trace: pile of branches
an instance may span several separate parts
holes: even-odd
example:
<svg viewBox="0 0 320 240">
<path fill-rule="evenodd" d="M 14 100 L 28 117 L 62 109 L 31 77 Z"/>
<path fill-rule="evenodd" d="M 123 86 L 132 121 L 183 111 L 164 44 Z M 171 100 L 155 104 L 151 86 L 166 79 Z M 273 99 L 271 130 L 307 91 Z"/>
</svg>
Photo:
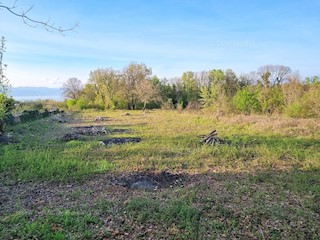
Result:
<svg viewBox="0 0 320 240">
<path fill-rule="evenodd" d="M 102 135 L 109 134 L 109 132 L 105 127 L 93 126 L 84 126 L 80 127 L 73 127 L 74 133 L 82 135 L 92 135 L 90 136 L 98 135 Z"/>
<path fill-rule="evenodd" d="M 209 145 L 221 144 L 225 144 L 226 142 L 218 137 L 217 135 L 217 131 L 215 130 L 213 130 L 210 134 L 206 135 L 203 139 L 202 137 L 201 143 Z"/>
</svg>

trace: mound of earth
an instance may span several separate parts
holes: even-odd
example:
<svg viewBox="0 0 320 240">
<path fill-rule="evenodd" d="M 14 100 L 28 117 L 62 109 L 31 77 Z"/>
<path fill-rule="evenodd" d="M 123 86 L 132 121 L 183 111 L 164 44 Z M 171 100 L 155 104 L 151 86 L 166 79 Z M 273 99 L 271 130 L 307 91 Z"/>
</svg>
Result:
<svg viewBox="0 0 320 240">
<path fill-rule="evenodd" d="M 112 129 L 111 132 L 114 133 L 130 133 L 133 131 L 129 129 Z"/>
<path fill-rule="evenodd" d="M 160 188 L 165 188 L 177 186 L 183 186 L 183 184 L 186 180 L 186 176 L 182 174 L 173 174 L 169 172 L 165 171 L 164 171 L 160 173 L 137 173 L 127 176 L 125 176 L 121 178 L 117 178 L 113 180 L 113 184 L 125 187 L 130 189 L 145 190 L 156 190 Z"/>
<path fill-rule="evenodd" d="M 64 135 L 61 139 L 63 141 L 79 140 L 80 140 L 81 137 L 76 133 L 68 133 Z"/>
</svg>

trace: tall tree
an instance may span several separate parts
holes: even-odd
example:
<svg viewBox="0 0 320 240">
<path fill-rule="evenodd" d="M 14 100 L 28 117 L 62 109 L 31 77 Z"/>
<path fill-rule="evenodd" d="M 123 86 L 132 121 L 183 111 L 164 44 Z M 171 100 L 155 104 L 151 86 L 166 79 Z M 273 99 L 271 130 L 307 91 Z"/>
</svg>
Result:
<svg viewBox="0 0 320 240">
<path fill-rule="evenodd" d="M 63 82 L 62 90 L 63 88 L 63 93 L 66 98 L 73 99 L 78 99 L 80 96 L 82 89 L 83 89 L 82 82 L 78 79 L 74 77 L 73 78 L 69 78 L 64 84 Z"/>
<path fill-rule="evenodd" d="M 137 83 L 137 92 L 139 100 L 140 101 L 144 104 L 143 106 L 143 110 L 147 109 L 146 108 L 147 103 L 153 101 L 161 101 L 160 96 L 159 88 L 156 87 L 158 86 L 153 85 L 152 81 L 147 79 Z"/>
<path fill-rule="evenodd" d="M 200 91 L 200 87 L 196 80 L 194 72 L 188 71 L 183 73 L 181 79 L 183 86 L 183 98 L 184 104 L 187 104 L 195 101 L 199 99 Z"/>
<path fill-rule="evenodd" d="M 261 78 L 263 86 L 269 88 L 267 87 L 276 86 L 280 86 L 283 82 L 287 80 L 290 75 L 292 71 L 290 67 L 282 65 L 264 65 L 259 68 L 258 71 L 257 71 Z"/>
<path fill-rule="evenodd" d="M 91 72 L 89 78 L 88 84 L 92 85 L 95 90 L 96 100 L 95 100 L 97 104 L 101 104 L 106 108 L 114 108 L 115 106 L 115 100 L 116 96 L 120 90 L 120 77 L 119 73 L 111 68 L 107 68 L 103 69 L 98 69 Z"/>
<path fill-rule="evenodd" d="M 138 89 L 141 84 L 145 81 L 150 79 L 152 72 L 151 68 L 149 68 L 144 64 L 131 63 L 123 69 L 122 74 L 123 87 L 122 91 L 124 96 L 126 100 L 128 109 L 135 109 L 136 105 L 139 100 L 139 93 Z"/>
</svg>

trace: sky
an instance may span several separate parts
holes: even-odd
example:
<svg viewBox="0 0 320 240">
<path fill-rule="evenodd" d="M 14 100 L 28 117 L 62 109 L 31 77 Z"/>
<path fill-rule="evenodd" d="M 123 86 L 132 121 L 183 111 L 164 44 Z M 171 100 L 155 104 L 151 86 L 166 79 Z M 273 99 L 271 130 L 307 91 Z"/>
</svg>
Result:
<svg viewBox="0 0 320 240">
<path fill-rule="evenodd" d="M 19 18 L 4 10 L 0 10 L 0 36 L 7 38 L 4 62 L 8 65 L 7 74 L 12 86 L 29 86 L 60 87 L 69 77 L 76 77 L 84 83 L 88 80 L 90 71 L 100 68 L 111 68 L 120 70 L 131 62 L 143 63 L 150 67 L 155 75 L 168 78 L 180 76 L 186 71 L 200 71 L 214 69 L 232 69 L 238 74 L 254 71 L 260 66 L 268 64 L 279 64 L 289 66 L 294 71 L 299 71 L 302 77 L 320 75 L 320 0 L 175 0 L 54 0 L 18 0 L 16 11 L 34 6 L 29 15 L 32 19 L 47 21 L 49 17 L 52 24 L 66 28 L 79 24 L 75 30 L 63 34 L 45 31 L 41 26 L 33 27 L 28 26 Z M 1 5 L 12 5 L 14 0 L 0 0 Z"/>
</svg>

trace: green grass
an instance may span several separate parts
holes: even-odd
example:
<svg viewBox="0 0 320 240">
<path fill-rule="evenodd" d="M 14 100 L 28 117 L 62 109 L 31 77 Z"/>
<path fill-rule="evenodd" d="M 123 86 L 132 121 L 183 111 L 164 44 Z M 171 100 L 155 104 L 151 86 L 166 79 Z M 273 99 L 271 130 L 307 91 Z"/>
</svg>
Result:
<svg viewBox="0 0 320 240">
<path fill-rule="evenodd" d="M 6 132 L 12 132 L 17 143 L 6 145 L 0 145 L 0 189 L 7 194 L 0 195 L 0 239 L 146 239 L 320 239 L 320 233 L 320 150 L 320 125 L 318 119 L 294 119 L 278 117 L 252 116 L 228 116 L 219 118 L 209 113 L 162 111 L 158 110 L 145 113 L 138 111 L 131 111 L 129 116 L 122 116 L 123 111 L 83 111 L 78 116 L 81 121 L 64 125 L 56 123 L 47 118 L 7 128 Z M 162 189 L 155 192 L 134 191 L 110 184 L 110 175 L 120 177 L 135 172 L 158 172 L 163 170 L 186 174 L 188 180 L 184 186 Z M 102 123 L 109 129 L 130 129 L 130 132 L 113 134 L 112 137 L 142 137 L 141 143 L 120 145 L 109 147 L 103 146 L 98 142 L 107 136 L 88 136 L 78 141 L 63 142 L 59 140 L 74 124 L 92 125 L 95 116 L 106 116 L 109 120 Z M 218 132 L 218 136 L 227 141 L 226 145 L 207 146 L 200 143 L 200 136 L 207 134 L 215 128 Z M 32 195 L 33 206 L 29 207 L 27 200 Z M 50 197 L 41 195 L 42 191 Z"/>
<path fill-rule="evenodd" d="M 94 229 L 101 224 L 101 220 L 94 216 L 86 214 L 80 214 L 76 212 L 72 212 L 68 210 L 65 210 L 57 214 L 47 213 L 36 220 L 32 222 L 27 221 L 29 216 L 26 213 L 20 212 L 7 216 L 0 221 L 0 232 L 1 234 L 0 239 L 48 239 L 62 240 L 63 239 L 93 239 L 95 236 Z"/>
</svg>

